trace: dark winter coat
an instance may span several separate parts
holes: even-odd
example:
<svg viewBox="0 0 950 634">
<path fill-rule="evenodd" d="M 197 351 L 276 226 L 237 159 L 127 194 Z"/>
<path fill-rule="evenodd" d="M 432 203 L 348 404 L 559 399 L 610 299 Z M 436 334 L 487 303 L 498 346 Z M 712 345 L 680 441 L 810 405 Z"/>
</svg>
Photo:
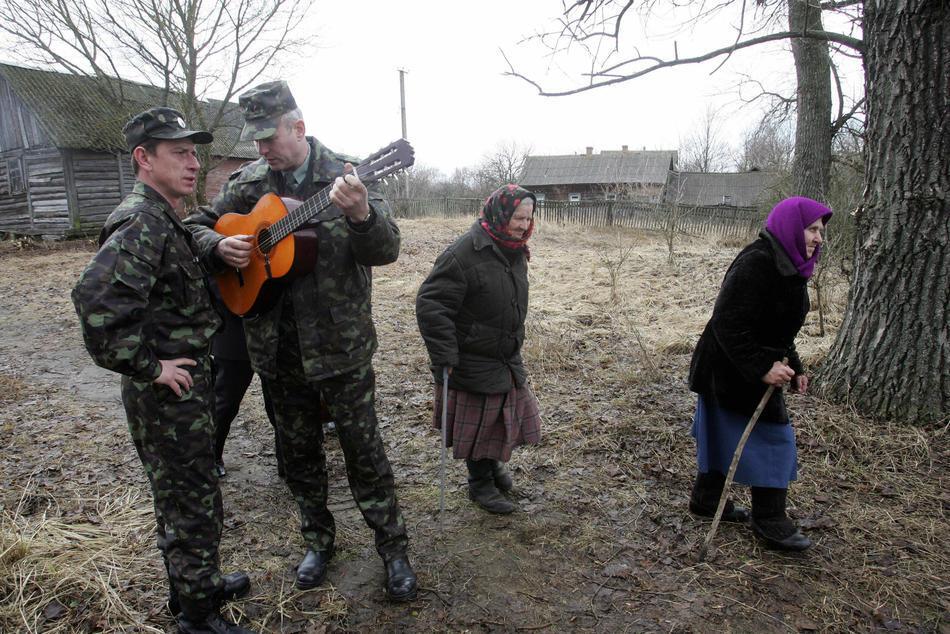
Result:
<svg viewBox="0 0 950 634">
<path fill-rule="evenodd" d="M 454 369 L 449 382 L 450 388 L 479 393 L 506 393 L 513 385 L 520 387 L 524 385 L 526 377 L 520 352 L 524 339 L 524 326 L 528 303 L 527 263 L 523 252 L 511 252 L 511 262 L 488 234 L 477 223 L 440 256 L 417 294 L 416 312 L 419 328 L 428 350 L 436 383 L 442 383 L 442 369 L 445 365 Z"/>
<path fill-rule="evenodd" d="M 745 415 L 751 416 L 768 387 L 762 380 L 774 363 L 788 357 L 790 365 L 797 375 L 803 373 L 803 367 L 795 348 L 794 339 L 802 325 L 809 308 L 806 279 L 800 276 L 781 246 L 769 232 L 763 231 L 758 239 L 740 252 L 728 269 L 719 292 L 711 318 L 707 324 L 693 354 L 689 378 L 690 389 L 703 395 L 720 407 Z M 786 422 L 788 418 L 781 390 L 776 390 L 760 417 L 763 421 Z"/>
</svg>

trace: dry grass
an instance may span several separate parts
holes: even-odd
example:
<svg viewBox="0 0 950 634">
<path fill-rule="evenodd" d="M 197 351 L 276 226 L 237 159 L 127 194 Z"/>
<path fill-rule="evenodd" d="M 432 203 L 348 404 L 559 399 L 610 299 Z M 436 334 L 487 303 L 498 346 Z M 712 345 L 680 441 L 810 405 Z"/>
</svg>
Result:
<svg viewBox="0 0 950 634">
<path fill-rule="evenodd" d="M 690 353 L 712 307 L 723 273 L 741 244 L 694 238 L 678 239 L 673 265 L 661 235 L 541 225 L 532 240 L 531 299 L 524 357 L 544 414 L 543 444 L 518 450 L 512 463 L 521 513 L 503 519 L 478 512 L 467 500 L 462 466 L 451 461 L 444 531 L 438 527 L 438 434 L 430 429 L 432 386 L 412 307 L 416 290 L 439 252 L 468 226 L 468 221 L 402 221 L 403 254 L 398 263 L 374 272 L 374 309 L 381 342 L 377 359 L 379 417 L 395 472 L 424 592 L 409 609 L 383 602 L 372 538 L 348 499 L 339 447 L 330 440 L 331 504 L 337 517 L 337 551 L 327 587 L 306 594 L 294 591 L 289 568 L 300 554 L 294 505 L 272 472 L 271 439 L 256 386 L 232 432 L 226 459 L 233 471 L 224 482 L 226 522 L 222 551 L 226 569 L 248 569 L 255 580 L 251 597 L 230 606 L 232 616 L 261 631 L 702 631 L 946 631 L 950 575 L 947 429 L 866 421 L 844 407 L 801 396 L 788 399 L 798 433 L 800 478 L 791 490 L 791 510 L 817 545 L 803 557 L 765 552 L 742 527 L 722 526 L 712 558 L 699 565 L 694 556 L 709 526 L 684 512 L 695 461 L 689 427 L 694 399 L 683 386 Z M 0 326 L 25 313 L 43 318 L 17 337 L 65 362 L 64 379 L 35 359 L 18 374 L 12 359 L 0 359 L 0 420 L 5 420 L 0 478 L 13 485 L 0 501 L 0 631 L 161 631 L 171 623 L 162 611 L 165 575 L 152 544 L 152 518 L 144 478 L 129 447 L 119 409 L 71 392 L 71 366 L 88 367 L 75 334 L 50 336 L 74 320 L 63 293 L 87 256 L 36 251 L 26 272 L 0 263 L 0 285 Z M 828 280 L 826 336 L 819 337 L 813 312 L 798 340 L 806 363 L 819 362 L 832 343 L 847 296 L 843 283 Z M 611 283 L 609 250 L 618 240 L 634 248 Z M 15 288 L 42 274 L 44 291 L 23 302 Z M 104 473 L 119 481 L 103 486 Z"/>
<path fill-rule="evenodd" d="M 5 599 L 0 606 L 0 623 L 6 631 L 46 632 L 115 631 L 134 625 L 143 631 L 160 632 L 164 630 L 145 623 L 140 605 L 129 603 L 142 595 L 161 594 L 150 571 L 140 565 L 147 552 L 153 550 L 154 522 L 150 501 L 133 491 L 110 490 L 94 498 L 69 501 L 69 506 L 83 511 L 64 516 L 56 498 L 38 497 L 34 487 L 28 482 L 17 505 L 11 509 L 4 509 L 0 518 L 0 593 Z"/>
</svg>

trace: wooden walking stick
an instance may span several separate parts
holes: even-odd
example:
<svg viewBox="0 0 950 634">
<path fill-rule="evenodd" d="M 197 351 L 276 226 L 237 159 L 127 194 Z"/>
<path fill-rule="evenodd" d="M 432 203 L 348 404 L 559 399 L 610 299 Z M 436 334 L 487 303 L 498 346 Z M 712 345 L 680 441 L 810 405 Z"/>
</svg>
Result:
<svg viewBox="0 0 950 634">
<path fill-rule="evenodd" d="M 444 526 L 445 488 L 445 477 L 447 445 L 447 419 L 448 397 L 448 366 L 443 366 L 443 373 L 442 410 L 441 425 L 441 452 L 440 485 L 439 511 L 440 531 Z"/>
<path fill-rule="evenodd" d="M 763 396 L 743 432 L 734 453 L 710 530 L 698 554 L 698 561 L 703 561 L 707 555 L 709 547 L 717 531 L 728 497 L 735 473 L 745 445 L 758 419 L 775 390 L 776 386 L 770 385 Z M 789 359 L 783 358 L 782 363 L 787 364 Z"/>
</svg>

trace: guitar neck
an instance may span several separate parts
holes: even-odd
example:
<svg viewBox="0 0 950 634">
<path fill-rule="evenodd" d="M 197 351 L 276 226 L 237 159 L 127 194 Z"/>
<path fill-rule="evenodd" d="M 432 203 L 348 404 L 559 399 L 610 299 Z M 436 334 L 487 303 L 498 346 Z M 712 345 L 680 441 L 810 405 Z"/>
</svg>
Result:
<svg viewBox="0 0 950 634">
<path fill-rule="evenodd" d="M 271 236 L 274 242 L 278 242 L 298 229 L 322 211 L 331 205 L 330 196 L 332 185 L 325 187 L 316 194 L 308 199 L 302 204 L 275 223 L 269 228 Z"/>
<path fill-rule="evenodd" d="M 388 175 L 411 166 L 414 162 L 414 151 L 405 139 L 400 139 L 371 155 L 354 168 L 356 176 L 365 184 L 372 183 Z M 328 185 L 316 194 L 268 228 L 269 235 L 264 246 L 271 247 L 301 227 L 331 205 L 330 196 L 332 185 Z"/>
</svg>

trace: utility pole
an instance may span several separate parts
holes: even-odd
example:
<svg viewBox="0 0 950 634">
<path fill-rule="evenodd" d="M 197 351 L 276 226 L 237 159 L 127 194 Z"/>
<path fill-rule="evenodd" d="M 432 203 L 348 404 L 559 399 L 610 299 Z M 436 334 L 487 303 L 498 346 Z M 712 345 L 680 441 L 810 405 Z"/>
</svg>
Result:
<svg viewBox="0 0 950 634">
<path fill-rule="evenodd" d="M 408 71 L 404 69 L 397 69 L 399 73 L 400 89 L 401 115 L 402 137 L 403 139 L 407 139 L 407 122 L 406 113 L 405 90 L 405 75 Z M 404 195 L 407 200 L 409 197 L 409 181 L 408 174 L 402 174 L 400 177 L 403 181 L 405 185 L 405 190 Z"/>
<path fill-rule="evenodd" d="M 405 69 L 398 69 L 400 81 L 401 120 L 402 128 L 402 138 L 407 140 L 406 102 L 405 104 L 405 83 L 404 79 L 407 72 Z"/>
</svg>

